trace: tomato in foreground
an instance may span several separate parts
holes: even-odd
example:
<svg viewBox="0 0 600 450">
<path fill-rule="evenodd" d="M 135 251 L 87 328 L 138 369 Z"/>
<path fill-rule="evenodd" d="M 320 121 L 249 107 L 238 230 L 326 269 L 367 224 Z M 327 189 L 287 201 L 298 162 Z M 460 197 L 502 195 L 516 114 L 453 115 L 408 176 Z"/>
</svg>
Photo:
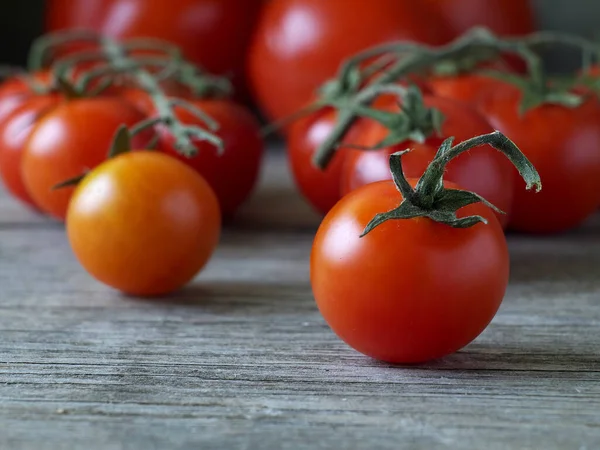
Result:
<svg viewBox="0 0 600 450">
<path fill-rule="evenodd" d="M 229 100 L 196 100 L 191 103 L 206 113 L 220 125 L 216 133 L 223 141 L 223 153 L 219 155 L 217 149 L 211 144 L 205 141 L 193 141 L 198 150 L 198 155 L 188 158 L 178 153 L 174 145 L 174 138 L 165 126 L 158 126 L 160 137 L 159 148 L 192 167 L 205 178 L 217 195 L 224 216 L 231 217 L 250 195 L 258 180 L 264 149 L 264 143 L 260 135 L 260 125 L 250 112 L 244 107 Z M 176 106 L 175 113 L 184 124 L 195 124 L 205 127 L 203 123 L 188 111 Z"/>
<path fill-rule="evenodd" d="M 98 280 L 127 294 L 139 296 L 160 296 L 178 289 L 190 281 L 204 267 L 217 245 L 220 233 L 221 218 L 217 199 L 207 182 L 192 169 L 179 161 L 159 152 L 139 151 L 123 154 L 102 164 L 88 174 L 76 189 L 69 207 L 66 222 L 68 237 L 74 253 L 84 268 Z"/>
<path fill-rule="evenodd" d="M 438 147 L 445 138 L 454 136 L 458 144 L 474 136 L 490 132 L 494 130 L 484 117 L 473 109 L 453 100 L 432 96 L 425 96 L 423 100 L 425 108 L 434 108 L 442 113 L 443 119 L 439 133 L 425 130 L 426 138 L 424 145 L 415 143 L 408 140 L 380 150 L 351 150 L 345 158 L 341 181 L 341 191 L 344 195 L 359 187 L 372 182 L 391 179 L 389 168 L 389 156 L 396 151 L 412 148 L 412 152 L 405 157 L 403 161 L 406 176 L 416 178 L 421 176 L 429 163 L 433 160 Z M 514 170 L 510 163 L 498 152 L 491 150 L 463 154 L 449 164 L 446 179 L 456 183 L 467 190 L 475 192 L 487 199 L 505 213 L 498 216 L 503 226 L 507 223 L 512 207 L 513 198 Z M 366 147 L 376 146 L 388 136 L 391 131 L 380 123 L 371 122 L 362 128 L 360 144 Z M 393 97 L 383 97 L 375 104 L 378 109 L 386 111 L 399 112 L 398 100 Z"/>
<path fill-rule="evenodd" d="M 16 109 L 10 115 L 0 122 L 0 175 L 5 186 L 11 194 L 24 203 L 36 209 L 37 205 L 31 197 L 24 183 L 21 171 L 24 147 L 36 122 L 46 113 L 54 108 L 60 101 L 60 97 L 56 95 L 43 95 L 38 97 L 32 97 Z"/>
<path fill-rule="evenodd" d="M 93 168 L 105 160 L 115 133 L 121 125 L 132 126 L 145 119 L 144 114 L 124 100 L 117 97 L 78 98 L 65 102 L 43 116 L 35 126 L 24 148 L 21 169 L 24 184 L 35 204 L 43 211 L 60 220 L 64 220 L 73 188 L 51 190 L 54 186 Z M 149 140 L 148 133 L 143 133 L 136 137 L 135 143 L 142 148 Z"/>
<path fill-rule="evenodd" d="M 412 40 L 434 45 L 440 44 L 447 40 L 447 34 L 443 24 L 434 13 L 430 14 L 419 3 L 412 0 L 279 0 L 268 2 L 263 9 L 249 52 L 248 63 L 248 77 L 258 103 L 272 122 L 292 114 L 304 106 L 319 86 L 333 76 L 343 60 L 362 50 L 380 43 L 396 40 Z"/>
<path fill-rule="evenodd" d="M 436 157 L 438 166 L 431 165 L 420 180 L 406 179 L 402 173 L 401 152 L 389 157 L 395 181 L 383 181 L 366 185 L 343 198 L 324 219 L 314 240 L 311 257 L 311 282 L 318 307 L 333 331 L 353 348 L 373 358 L 392 363 L 404 364 L 424 362 L 451 354 L 471 342 L 487 327 L 499 308 L 508 283 L 509 257 L 503 230 L 490 207 L 480 202 L 481 198 L 452 184 L 442 185 L 444 167 L 443 158 Z M 512 143 L 498 133 L 493 133 L 483 140 L 476 138 L 450 149 L 451 140 L 444 143 L 438 154 L 457 155 L 485 142 L 514 155 L 514 147 L 506 150 Z M 515 160 L 530 185 L 539 184 L 539 178 L 528 162 L 517 155 Z"/>
<path fill-rule="evenodd" d="M 545 103 L 523 113 L 519 112 L 523 93 L 518 88 L 511 85 L 504 85 L 485 98 L 481 105 L 481 109 L 494 127 L 510 137 L 515 142 L 538 169 L 544 184 L 544 191 L 538 195 L 522 191 L 522 185 L 518 181 L 514 186 L 514 202 L 508 228 L 518 231 L 543 234 L 563 232 L 578 226 L 600 207 L 600 105 L 596 99 L 587 100 L 581 105 L 573 108 L 555 104 Z"/>
</svg>

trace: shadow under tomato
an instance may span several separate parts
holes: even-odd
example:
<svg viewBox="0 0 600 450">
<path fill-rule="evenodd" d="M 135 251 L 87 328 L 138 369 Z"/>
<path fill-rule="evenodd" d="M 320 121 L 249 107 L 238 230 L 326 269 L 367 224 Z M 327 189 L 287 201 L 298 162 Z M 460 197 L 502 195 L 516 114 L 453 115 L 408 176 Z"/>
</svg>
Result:
<svg viewBox="0 0 600 450">
<path fill-rule="evenodd" d="M 291 284 L 279 285 L 271 283 L 225 282 L 218 282 L 193 283 L 180 290 L 167 296 L 150 298 L 136 297 L 123 295 L 128 301 L 137 302 L 144 302 L 163 307 L 184 307 L 206 312 L 219 314 L 254 315 L 267 315 L 310 314 L 317 311 L 315 303 L 309 288 L 304 284 Z"/>
</svg>

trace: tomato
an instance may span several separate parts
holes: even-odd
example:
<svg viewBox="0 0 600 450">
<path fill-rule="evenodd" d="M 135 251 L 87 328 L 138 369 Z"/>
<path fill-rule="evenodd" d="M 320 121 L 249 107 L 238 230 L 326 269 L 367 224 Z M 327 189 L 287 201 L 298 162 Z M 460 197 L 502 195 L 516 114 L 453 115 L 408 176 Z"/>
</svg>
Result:
<svg viewBox="0 0 600 450">
<path fill-rule="evenodd" d="M 24 146 L 31 133 L 35 123 L 46 113 L 57 105 L 61 101 L 57 95 L 44 95 L 37 97 L 32 97 L 16 109 L 0 123 L 0 174 L 5 185 L 9 192 L 17 198 L 32 207 L 37 208 L 37 206 L 31 197 L 24 184 L 21 172 Z"/>
<path fill-rule="evenodd" d="M 0 123 L 20 106 L 36 94 L 31 85 L 27 82 L 25 78 L 18 76 L 14 76 L 9 78 L 0 85 Z M 37 83 L 43 88 L 48 88 L 52 82 L 52 74 L 45 70 L 34 73 L 30 75 L 32 82 Z"/>
<path fill-rule="evenodd" d="M 188 166 L 159 152 L 139 151 L 124 154 L 103 163 L 87 175 L 75 191 L 68 211 L 66 223 L 69 241 L 76 256 L 85 269 L 98 280 L 127 294 L 141 296 L 156 296 L 170 293 L 190 281 L 208 261 L 216 246 L 220 235 L 220 214 L 217 199 L 206 181 Z"/>
<path fill-rule="evenodd" d="M 424 0 L 426 4 L 435 9 L 440 13 L 444 21 L 451 29 L 456 38 L 475 26 L 484 26 L 500 36 L 509 36 L 524 35 L 534 32 L 536 28 L 533 8 L 529 0 L 438 0 Z"/>
<path fill-rule="evenodd" d="M 514 203 L 510 218 L 509 228 L 519 231 L 534 233 L 559 233 L 578 226 L 600 206 L 600 106 L 595 99 L 589 100 L 579 107 L 572 108 L 551 104 L 544 104 L 529 110 L 522 115 L 519 111 L 522 95 L 519 88 L 506 84 L 490 93 L 481 104 L 481 109 L 494 127 L 510 137 L 537 168 L 541 176 L 544 188 L 538 196 L 522 192 L 520 182 L 514 185 Z"/>
<path fill-rule="evenodd" d="M 502 82 L 489 76 L 475 73 L 466 73 L 461 75 L 431 77 L 427 83 L 429 88 L 434 95 L 458 101 L 463 102 L 477 108 L 482 96 L 484 96 Z"/>
<path fill-rule="evenodd" d="M 468 106 L 455 101 L 439 97 L 424 96 L 425 107 L 438 109 L 444 116 L 440 137 L 434 134 L 427 139 L 424 146 L 409 141 L 376 151 L 352 150 L 346 156 L 342 172 L 341 185 L 342 194 L 346 194 L 366 184 L 392 178 L 388 167 L 389 155 L 397 151 L 412 148 L 412 152 L 404 157 L 404 170 L 408 177 L 419 177 L 433 158 L 438 147 L 444 139 L 455 136 L 457 144 L 474 136 L 494 131 L 492 127 L 483 116 Z M 499 215 L 500 222 L 505 225 L 511 212 L 513 199 L 514 169 L 501 153 L 494 151 L 477 150 L 462 155 L 448 165 L 447 180 L 455 182 L 463 188 L 478 193 L 508 215 Z M 388 129 L 373 121 L 369 126 L 363 127 L 360 145 L 370 147 L 377 145 L 389 134 Z M 374 105 L 382 110 L 399 111 L 395 98 L 383 97 Z"/>
<path fill-rule="evenodd" d="M 155 109 L 154 103 L 150 95 L 145 91 L 139 88 L 127 87 L 119 91 L 118 94 L 119 95 L 138 108 L 138 109 L 146 114 L 151 115 Z M 188 100 L 192 98 L 191 92 L 182 85 L 175 83 L 170 83 L 164 84 L 161 87 L 165 95 L 169 97 L 173 97 Z"/>
<path fill-rule="evenodd" d="M 193 61 L 211 72 L 226 75 L 233 75 L 236 80 L 243 74 L 244 61 L 254 24 L 263 0 L 176 0 L 88 0 L 48 0 L 47 13 L 47 28 L 52 31 L 70 28 L 84 28 L 94 30 L 114 38 L 154 37 L 172 42 L 180 47 L 185 55 Z"/>
<path fill-rule="evenodd" d="M 197 100 L 192 103 L 214 119 L 221 126 L 216 133 L 224 142 L 224 152 L 219 156 L 216 147 L 205 141 L 194 141 L 199 153 L 191 159 L 180 155 L 175 149 L 173 135 L 163 126 L 158 127 L 160 138 L 159 148 L 191 166 L 205 178 L 216 193 L 224 215 L 230 217 L 249 196 L 255 186 L 259 176 L 264 148 L 264 143 L 260 135 L 260 125 L 247 109 L 229 100 Z M 207 127 L 188 111 L 178 106 L 175 110 L 178 118 L 185 124 L 196 124 L 203 128 Z"/>
<path fill-rule="evenodd" d="M 416 2 L 408 0 L 277 0 L 264 6 L 250 50 L 248 64 L 248 76 L 256 98 L 269 119 L 277 120 L 290 115 L 304 106 L 318 87 L 334 75 L 342 60 L 368 47 L 388 41 L 409 39 L 430 44 L 439 44 L 446 40 L 446 32 L 443 25 L 434 14 L 429 14 Z"/>
<path fill-rule="evenodd" d="M 318 169 L 313 163 L 313 158 L 318 147 L 325 141 L 332 131 L 337 119 L 337 113 L 335 109 L 327 107 L 302 118 L 291 125 L 287 138 L 288 159 L 290 170 L 297 186 L 304 197 L 312 206 L 315 210 L 322 214 L 326 214 L 341 197 L 340 187 L 343 164 L 347 150 L 342 148 L 336 152 L 332 160 L 325 170 Z M 358 137 L 362 128 L 367 120 L 358 120 L 351 128 L 344 140 L 345 143 L 352 144 Z"/>
<path fill-rule="evenodd" d="M 53 186 L 81 174 L 86 170 L 90 170 L 105 160 L 111 145 L 115 133 L 121 124 L 132 126 L 145 119 L 145 115 L 124 100 L 117 97 L 79 98 L 65 102 L 43 116 L 35 126 L 24 148 L 21 169 L 24 183 L 33 200 L 41 210 L 61 220 L 65 218 L 67 208 L 73 189 L 52 190 Z M 143 133 L 134 140 L 141 147 L 149 140 L 147 134 Z"/>
<path fill-rule="evenodd" d="M 367 224 L 376 214 L 393 210 L 403 198 L 392 181 L 383 181 L 370 184 L 354 191 L 340 201 L 325 218 L 316 235 L 311 253 L 311 281 L 315 298 L 320 311 L 335 333 L 353 348 L 371 357 L 392 363 L 418 363 L 445 356 L 462 348 L 478 336 L 492 320 L 502 301 L 508 281 L 509 256 L 502 228 L 490 209 L 482 204 L 474 204 L 459 210 L 457 216 L 479 215 L 488 219 L 488 225 L 478 224 L 470 228 L 458 229 L 424 218 L 391 220 L 378 226 L 365 236 L 359 238 Z"/>
</svg>

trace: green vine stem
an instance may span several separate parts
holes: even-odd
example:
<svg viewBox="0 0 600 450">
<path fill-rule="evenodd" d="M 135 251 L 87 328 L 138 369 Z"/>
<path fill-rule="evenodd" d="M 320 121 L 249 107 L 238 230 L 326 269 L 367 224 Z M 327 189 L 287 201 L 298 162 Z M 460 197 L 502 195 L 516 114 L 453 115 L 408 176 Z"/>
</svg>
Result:
<svg viewBox="0 0 600 450">
<path fill-rule="evenodd" d="M 365 112 L 365 108 L 373 99 L 378 87 L 394 84 L 412 74 L 419 74 L 447 61 L 476 60 L 484 61 L 505 53 L 515 54 L 525 60 L 528 68 L 528 77 L 522 77 L 510 74 L 486 73 L 496 76 L 516 85 L 524 92 L 521 111 L 546 103 L 558 104 L 568 107 L 577 107 L 583 100 L 583 96 L 570 92 L 577 80 L 564 83 L 555 83 L 545 74 L 541 57 L 537 54 L 536 49 L 544 46 L 567 45 L 600 58 L 600 46 L 586 39 L 558 33 L 543 32 L 520 38 L 500 39 L 486 29 L 476 28 L 454 41 L 444 46 L 436 48 L 408 42 L 389 43 L 369 49 L 356 55 L 348 60 L 342 65 L 337 78 L 326 83 L 319 91 L 321 95 L 316 104 L 334 107 L 338 110 L 337 121 L 331 133 L 316 151 L 313 162 L 317 167 L 324 169 L 332 159 L 339 143 L 355 121 Z M 370 70 L 367 60 L 378 60 L 389 54 L 388 61 L 393 61 L 365 86 L 363 72 Z"/>
<path fill-rule="evenodd" d="M 121 43 L 95 33 L 74 31 L 56 33 L 39 39 L 33 46 L 30 56 L 30 68 L 44 67 L 50 60 L 57 78 L 72 81 L 76 93 L 97 94 L 110 84 L 130 85 L 145 91 L 151 97 L 158 115 L 158 121 L 168 127 L 175 140 L 175 146 L 179 153 L 187 157 L 192 157 L 198 152 L 195 141 L 206 141 L 216 147 L 219 152 L 223 152 L 223 141 L 214 132 L 218 130 L 219 124 L 201 110 L 188 101 L 176 98 L 171 98 L 164 92 L 161 83 L 167 80 L 173 80 L 190 90 L 193 95 L 227 95 L 231 89 L 229 82 L 221 78 L 207 75 L 199 68 L 184 60 L 179 49 L 170 43 L 154 39 L 135 39 Z M 200 121 L 204 126 L 183 124 L 178 118 L 174 108 L 184 108 Z M 84 63 L 88 63 L 89 67 L 73 79 L 74 71 Z M 69 50 L 66 56 L 51 60 L 55 54 L 61 54 L 62 47 Z M 77 44 L 89 44 L 89 48 L 84 46 L 77 51 Z M 93 82 L 94 90 L 89 90 Z"/>
<path fill-rule="evenodd" d="M 513 142 L 500 132 L 497 131 L 486 135 L 478 136 L 452 147 L 454 138 L 450 138 L 443 142 L 433 160 L 417 183 L 414 188 L 405 177 L 402 166 L 402 156 L 411 151 L 407 150 L 395 153 L 390 156 L 390 168 L 395 185 L 402 195 L 403 199 L 398 207 L 388 212 L 377 214 L 366 227 L 361 237 L 366 235 L 382 224 L 390 220 L 409 219 L 419 217 L 426 217 L 434 221 L 456 228 L 467 228 L 480 223 L 488 224 L 486 219 L 480 216 L 469 216 L 458 218 L 456 214 L 461 208 L 476 203 L 482 203 L 496 211 L 502 212 L 482 197 L 472 192 L 444 187 L 443 178 L 446 166 L 450 161 L 463 153 L 482 146 L 489 145 L 499 151 L 507 157 L 517 169 L 525 181 L 527 190 L 535 188 L 537 193 L 541 190 L 542 186 L 539 174 L 531 163 Z"/>
</svg>

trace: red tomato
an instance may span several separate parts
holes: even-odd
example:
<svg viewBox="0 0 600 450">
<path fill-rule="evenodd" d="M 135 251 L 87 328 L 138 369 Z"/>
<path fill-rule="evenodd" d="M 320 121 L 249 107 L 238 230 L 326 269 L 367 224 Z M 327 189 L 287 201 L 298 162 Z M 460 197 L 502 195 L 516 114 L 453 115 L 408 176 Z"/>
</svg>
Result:
<svg viewBox="0 0 600 450">
<path fill-rule="evenodd" d="M 413 151 L 403 158 L 405 174 L 409 177 L 420 177 L 433 158 L 441 142 L 449 137 L 455 137 L 455 145 L 472 137 L 494 131 L 486 119 L 470 107 L 455 101 L 438 97 L 424 96 L 424 102 L 427 107 L 437 109 L 443 113 L 444 119 L 440 136 L 433 135 L 426 140 L 425 145 L 419 145 L 409 141 L 381 150 L 374 151 L 352 150 L 347 154 L 342 173 L 341 185 L 342 195 L 346 194 L 366 184 L 377 181 L 391 179 L 389 168 L 389 155 L 397 151 L 413 147 Z M 446 179 L 482 196 L 507 214 L 498 216 L 504 226 L 512 208 L 513 196 L 512 187 L 514 183 L 514 169 L 508 160 L 500 153 L 492 149 L 478 149 L 460 156 L 449 163 Z M 389 131 L 379 123 L 374 122 L 362 129 L 361 145 L 371 147 L 379 143 L 388 135 Z M 383 97 L 376 105 L 379 109 L 395 111 L 399 109 L 395 98 Z"/>
<path fill-rule="evenodd" d="M 27 83 L 24 78 L 15 76 L 8 79 L 0 85 L 0 123 L 20 106 L 32 97 L 36 95 L 30 84 Z M 33 82 L 39 83 L 43 87 L 48 87 L 52 81 L 52 77 L 49 71 L 44 70 L 30 75 Z"/>
<path fill-rule="evenodd" d="M 459 210 L 458 216 L 480 215 L 490 221 L 487 225 L 479 224 L 467 229 L 456 229 L 425 218 L 389 221 L 378 226 L 363 238 L 359 238 L 368 222 L 378 213 L 389 211 L 398 206 L 402 198 L 393 182 L 384 181 L 365 186 L 344 197 L 326 216 L 317 233 L 311 254 L 311 281 L 316 302 L 325 319 L 337 335 L 356 350 L 374 358 L 392 363 L 418 363 L 442 357 L 458 350 L 472 341 L 486 328 L 498 310 L 508 284 L 509 256 L 502 229 L 491 210 L 480 203 Z"/>
<path fill-rule="evenodd" d="M 529 0 L 425 0 L 425 3 L 434 8 L 439 12 L 452 31 L 455 37 L 462 34 L 475 26 L 484 26 L 501 36 L 525 35 L 531 33 L 536 29 L 533 9 Z"/>
<path fill-rule="evenodd" d="M 137 88 L 124 88 L 117 94 L 124 98 L 144 113 L 150 115 L 154 112 L 155 106 L 151 96 L 144 90 Z M 188 100 L 192 98 L 192 96 L 188 89 L 183 86 L 176 83 L 169 83 L 161 86 L 165 95 L 172 97 L 180 98 Z"/>
<path fill-rule="evenodd" d="M 60 97 L 53 95 L 45 95 L 37 97 L 32 97 L 20 106 L 10 115 L 0 123 L 0 174 L 7 189 L 17 198 L 30 206 L 37 208 L 37 206 L 26 189 L 21 172 L 24 146 L 36 122 L 46 113 L 54 108 L 60 101 Z"/>
<path fill-rule="evenodd" d="M 106 158 L 116 131 L 122 125 L 132 126 L 145 119 L 144 115 L 126 101 L 116 97 L 79 98 L 65 102 L 46 114 L 34 127 L 23 151 L 22 168 L 23 181 L 30 195 L 41 210 L 59 219 L 64 220 L 73 188 L 68 188 L 53 191 L 52 187 L 59 183 L 79 175 L 103 162 Z M 147 134 L 142 134 L 134 140 L 141 148 L 149 140 Z"/>
<path fill-rule="evenodd" d="M 179 161 L 157 152 L 140 151 L 121 155 L 102 164 L 92 171 L 75 190 L 67 215 L 67 232 L 73 251 L 85 269 L 98 280 L 128 294 L 142 296 L 154 296 L 166 294 L 179 288 L 191 280 L 208 261 L 218 242 L 220 231 L 220 214 L 216 197 L 206 181 L 194 171 Z"/>
<path fill-rule="evenodd" d="M 288 160 L 295 183 L 304 197 L 318 212 L 325 214 L 339 201 L 342 195 L 340 189 L 342 170 L 346 149 L 340 149 L 325 170 L 318 169 L 313 163 L 313 158 L 317 149 L 329 136 L 336 122 L 337 112 L 332 108 L 324 108 L 316 112 L 304 117 L 291 125 L 287 136 Z M 352 127 L 343 141 L 351 145 L 358 137 L 365 121 L 358 121 Z"/>
<path fill-rule="evenodd" d="M 248 198 L 258 179 L 263 155 L 264 143 L 260 135 L 260 125 L 247 109 L 229 100 L 198 100 L 193 103 L 216 121 L 220 126 L 216 134 L 221 137 L 224 143 L 224 152 L 220 155 L 212 144 L 202 141 L 195 142 L 199 152 L 195 157 L 189 158 L 179 155 L 174 146 L 174 138 L 166 128 L 162 126 L 158 127 L 161 138 L 159 147 L 169 154 L 185 162 L 201 174 L 209 183 L 218 197 L 222 212 L 226 216 L 232 216 L 244 201 Z M 202 127 L 207 127 L 186 110 L 178 107 L 176 113 L 179 119 L 186 124 L 197 124 Z"/>
<path fill-rule="evenodd" d="M 501 81 L 488 76 L 474 73 L 466 73 L 453 76 L 443 76 L 431 77 L 428 81 L 428 87 L 434 95 L 458 101 L 477 107 L 482 97 L 495 88 Z"/>
<path fill-rule="evenodd" d="M 539 171 L 543 185 L 542 193 L 535 195 L 523 192 L 521 182 L 514 184 L 514 203 L 510 218 L 509 228 L 520 231 L 535 233 L 557 233 L 576 227 L 596 210 L 600 204 L 600 106 L 596 100 L 591 100 L 574 109 L 548 103 L 532 109 L 523 114 L 518 113 L 522 95 L 519 89 L 511 85 L 503 85 L 487 96 L 480 106 L 493 126 L 511 138 Z"/>
<path fill-rule="evenodd" d="M 179 46 L 188 58 L 212 72 L 237 77 L 242 76 L 245 57 L 256 17 L 264 0 L 176 0 L 83 0 L 48 0 L 47 28 L 51 31 L 69 28 L 84 28 L 91 29 L 115 38 L 152 37 L 169 41 Z"/>
<path fill-rule="evenodd" d="M 319 86 L 334 75 L 342 60 L 366 48 L 386 41 L 410 39 L 430 44 L 439 44 L 445 40 L 446 32 L 443 25 L 434 14 L 427 14 L 423 7 L 410 0 L 279 0 L 268 3 L 263 10 L 250 51 L 248 65 L 248 76 L 259 104 L 270 119 L 275 120 L 288 116 L 301 108 L 308 101 Z"/>
</svg>

